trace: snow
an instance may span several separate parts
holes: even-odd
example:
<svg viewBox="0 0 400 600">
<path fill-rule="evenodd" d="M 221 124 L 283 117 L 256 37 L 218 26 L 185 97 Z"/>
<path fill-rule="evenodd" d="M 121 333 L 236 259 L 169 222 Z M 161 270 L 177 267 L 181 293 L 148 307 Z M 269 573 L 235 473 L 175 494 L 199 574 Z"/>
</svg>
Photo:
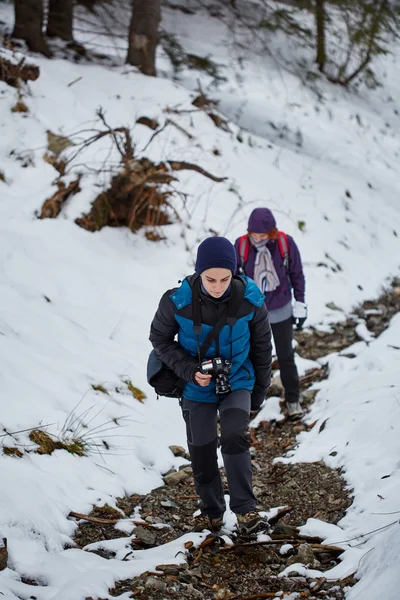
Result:
<svg viewBox="0 0 400 600">
<path fill-rule="evenodd" d="M 77 600 L 88 596 L 105 598 L 116 580 L 133 577 L 162 563 L 183 562 L 185 541 L 201 542 L 205 534 L 190 533 L 162 547 L 133 552 L 124 562 L 129 537 L 102 543 L 101 547 L 117 552 L 111 561 L 72 547 L 76 522 L 67 517 L 71 511 L 84 513 L 127 494 L 143 494 L 163 484 L 162 474 L 184 462 L 169 451 L 170 444 L 185 445 L 185 432 L 177 401 L 156 398 L 146 382 L 145 369 L 149 348 L 148 327 L 162 293 L 192 269 L 197 244 L 213 229 L 233 240 L 246 230 L 246 219 L 254 206 L 270 205 L 282 229 L 294 236 L 303 256 L 307 282 L 308 324 L 326 329 L 362 300 L 376 297 L 400 267 L 400 218 L 398 165 L 400 118 L 396 113 L 400 89 L 397 56 L 382 58 L 383 88 L 356 96 L 326 85 L 321 103 L 290 74 L 278 72 L 272 62 L 248 59 L 238 78 L 222 24 L 175 12 L 164 14 L 164 26 L 178 36 L 188 51 L 213 56 L 227 78 L 216 87 L 204 78 L 204 90 L 218 101 L 231 120 L 229 133 L 216 128 L 204 111 L 190 112 L 199 74 L 185 69 L 175 82 L 167 58 L 159 53 L 160 77 L 152 80 L 123 65 L 111 67 L 34 56 L 32 61 L 40 67 L 41 75 L 22 95 L 30 113 L 10 112 L 18 99 L 17 90 L 0 83 L 0 168 L 6 180 L 0 183 L 0 331 L 1 439 L 3 446 L 34 450 L 28 430 L 40 427 L 63 442 L 78 437 L 89 451 L 83 458 L 58 449 L 51 456 L 25 452 L 22 459 L 0 454 L 0 537 L 8 538 L 9 568 L 0 573 L 0 590 L 6 600 L 34 595 L 39 600 Z M 361 322 L 356 330 L 362 341 L 346 350 L 356 356 L 329 355 L 330 378 L 322 383 L 308 421 L 317 423 L 312 430 L 299 436 L 299 445 L 290 461 L 324 460 L 329 466 L 342 468 L 355 502 L 337 527 L 310 519 L 303 531 L 346 548 L 342 562 L 328 574 L 333 579 L 356 571 L 361 581 L 348 593 L 348 600 L 397 599 L 399 542 L 398 534 L 400 386 L 399 352 L 400 316 L 376 339 Z M 184 221 L 164 228 L 166 240 L 156 244 L 125 229 L 105 229 L 93 235 L 74 224 L 108 182 L 112 174 L 98 175 L 87 168 L 99 168 L 107 154 L 115 164 L 119 158 L 107 138 L 85 150 L 73 164 L 67 182 L 83 170 L 81 192 L 71 199 L 57 219 L 37 220 L 43 201 L 54 193 L 57 173 L 43 158 L 47 145 L 47 130 L 79 140 L 84 129 L 102 128 L 95 115 L 100 105 L 110 126 L 130 125 L 137 152 L 156 161 L 172 159 L 195 162 L 212 173 L 228 177 L 224 183 L 215 183 L 194 172 L 180 172 L 176 189 L 187 195 L 173 200 Z M 167 106 L 180 110 L 172 118 L 193 136 L 192 140 L 173 126 L 167 128 L 144 150 L 154 132 L 134 121 L 143 114 L 165 124 Z M 278 398 L 269 398 L 254 423 L 281 417 Z M 129 392 L 127 380 L 147 393 L 142 405 Z M 1 5 L 0 19 L 11 24 L 11 6 Z M 287 137 L 272 136 L 271 124 L 287 127 Z M 293 565 L 288 569 L 314 576 L 305 566 Z M 301 373 L 316 363 L 298 359 Z M 20 577 L 36 579 L 40 586 L 23 584 Z M 296 146 L 296 130 L 302 132 L 303 146 Z M 126 519 L 118 527 L 134 535 Z M 331 302 L 341 307 L 342 313 L 325 306 Z M 103 385 L 107 394 L 91 387 Z"/>
</svg>

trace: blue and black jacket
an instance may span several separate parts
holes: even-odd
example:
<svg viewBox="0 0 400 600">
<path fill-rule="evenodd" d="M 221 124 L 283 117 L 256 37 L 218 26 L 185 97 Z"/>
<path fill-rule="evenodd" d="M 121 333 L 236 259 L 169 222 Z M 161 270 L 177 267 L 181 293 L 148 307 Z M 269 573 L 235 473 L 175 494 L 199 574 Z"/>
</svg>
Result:
<svg viewBox="0 0 400 600">
<path fill-rule="evenodd" d="M 186 278 L 178 288 L 174 288 L 166 292 L 161 299 L 158 309 L 151 325 L 150 340 L 158 356 L 170 368 L 186 383 L 183 393 L 185 399 L 202 402 L 217 402 L 214 381 L 204 388 L 195 383 L 195 373 L 200 369 L 198 354 L 199 347 L 219 320 L 233 293 L 236 299 L 234 319 L 224 326 L 202 359 L 206 360 L 219 356 L 232 361 L 229 379 L 232 390 L 246 389 L 252 391 L 252 410 L 258 409 L 264 399 L 270 383 L 272 350 L 271 341 L 271 332 L 263 294 L 250 278 L 235 276 L 232 280 L 229 294 L 221 299 L 215 299 L 201 291 L 194 301 L 193 291 L 199 276 L 194 275 Z M 195 335 L 193 303 L 200 302 L 201 334 Z"/>
</svg>

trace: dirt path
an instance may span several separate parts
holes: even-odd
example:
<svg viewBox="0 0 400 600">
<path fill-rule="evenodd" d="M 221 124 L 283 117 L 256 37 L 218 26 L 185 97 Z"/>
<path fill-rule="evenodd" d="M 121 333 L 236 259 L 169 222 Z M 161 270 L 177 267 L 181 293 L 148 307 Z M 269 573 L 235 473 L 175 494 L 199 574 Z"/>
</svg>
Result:
<svg viewBox="0 0 400 600">
<path fill-rule="evenodd" d="M 303 539 L 299 537 L 297 527 L 304 524 L 310 516 L 334 524 L 341 519 L 352 502 L 351 494 L 338 471 L 331 470 L 322 463 L 272 464 L 273 459 L 282 456 L 296 445 L 296 435 L 307 426 L 303 423 L 291 423 L 286 420 L 279 422 L 265 422 L 252 431 L 252 454 L 255 490 L 262 508 L 285 506 L 292 508 L 273 526 L 271 534 L 273 543 L 257 545 L 237 544 L 233 547 L 226 546 L 220 538 L 209 537 L 200 548 L 188 548 L 186 565 L 165 565 L 156 573 L 145 573 L 133 579 L 119 582 L 110 593 L 115 596 L 130 591 L 130 597 L 142 600 L 256 600 L 264 598 L 301 598 L 333 600 L 343 600 L 347 588 L 356 582 L 351 576 L 343 581 L 328 582 L 324 578 L 316 579 L 305 578 L 289 572 L 288 577 L 278 578 L 278 574 L 297 561 L 324 572 L 340 561 L 340 550 L 321 548 L 318 539 Z M 136 538 L 132 543 L 132 549 L 143 549 L 163 544 L 198 528 L 193 514 L 197 508 L 198 499 L 195 493 L 190 466 L 178 472 L 166 474 L 167 485 L 141 497 L 135 496 L 119 500 L 118 506 L 129 518 L 139 504 L 146 523 L 168 523 L 171 528 L 161 529 L 139 526 L 134 531 Z M 362 318 L 370 331 L 378 335 L 386 328 L 394 314 L 400 310 L 400 280 L 394 280 L 392 288 L 375 302 L 367 301 L 343 322 L 333 325 L 331 334 L 315 330 L 295 335 L 299 345 L 296 350 L 302 357 L 315 360 L 334 352 L 342 352 L 359 339 L 355 329 Z M 124 536 L 112 524 L 87 522 L 81 522 L 75 540 L 79 548 L 91 542 Z M 308 373 L 302 380 L 302 389 L 306 403 L 312 403 L 316 393 L 308 389 L 311 384 L 330 375 L 323 366 Z M 107 507 L 93 509 L 91 517 L 120 519 L 120 513 Z M 112 553 L 98 551 L 105 558 L 112 558 Z M 283 553 L 281 549 L 283 545 L 289 552 Z"/>
</svg>

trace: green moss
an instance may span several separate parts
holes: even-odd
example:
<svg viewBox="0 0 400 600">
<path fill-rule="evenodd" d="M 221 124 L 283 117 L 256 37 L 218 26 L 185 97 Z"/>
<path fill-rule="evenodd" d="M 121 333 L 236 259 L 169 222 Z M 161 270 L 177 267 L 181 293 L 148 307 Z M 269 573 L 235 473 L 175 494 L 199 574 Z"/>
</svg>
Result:
<svg viewBox="0 0 400 600">
<path fill-rule="evenodd" d="M 124 382 L 136 400 L 137 399 L 139 402 L 143 403 L 144 399 L 148 398 L 147 397 L 143 391 L 138 388 L 134 386 L 130 380 L 129 380 L 124 381 Z"/>
<path fill-rule="evenodd" d="M 3 454 L 7 456 L 11 456 L 20 458 L 24 455 L 23 454 L 18 448 L 12 447 L 3 447 Z"/>
<path fill-rule="evenodd" d="M 108 391 L 103 385 L 99 384 L 92 384 L 92 386 L 91 386 L 94 391 L 98 391 L 108 395 Z"/>
<path fill-rule="evenodd" d="M 33 430 L 29 436 L 30 440 L 38 446 L 37 453 L 51 455 L 56 450 L 60 449 L 65 450 L 71 454 L 74 454 L 79 456 L 83 456 L 87 455 L 85 442 L 80 439 L 76 439 L 61 441 L 53 438 L 43 430 Z"/>
<path fill-rule="evenodd" d="M 298 227 L 300 231 L 305 231 L 306 225 L 307 224 L 303 221 L 298 221 Z"/>
</svg>

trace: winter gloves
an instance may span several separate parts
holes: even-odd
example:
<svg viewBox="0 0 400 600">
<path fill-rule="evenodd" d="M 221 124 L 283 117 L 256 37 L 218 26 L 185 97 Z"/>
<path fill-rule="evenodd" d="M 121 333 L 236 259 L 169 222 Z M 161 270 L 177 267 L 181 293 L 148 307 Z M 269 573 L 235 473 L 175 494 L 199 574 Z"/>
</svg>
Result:
<svg viewBox="0 0 400 600">
<path fill-rule="evenodd" d="M 293 322 L 296 326 L 297 330 L 301 330 L 305 321 L 307 317 L 307 306 L 306 304 L 302 302 L 297 301 L 294 303 L 293 312 Z"/>
</svg>

